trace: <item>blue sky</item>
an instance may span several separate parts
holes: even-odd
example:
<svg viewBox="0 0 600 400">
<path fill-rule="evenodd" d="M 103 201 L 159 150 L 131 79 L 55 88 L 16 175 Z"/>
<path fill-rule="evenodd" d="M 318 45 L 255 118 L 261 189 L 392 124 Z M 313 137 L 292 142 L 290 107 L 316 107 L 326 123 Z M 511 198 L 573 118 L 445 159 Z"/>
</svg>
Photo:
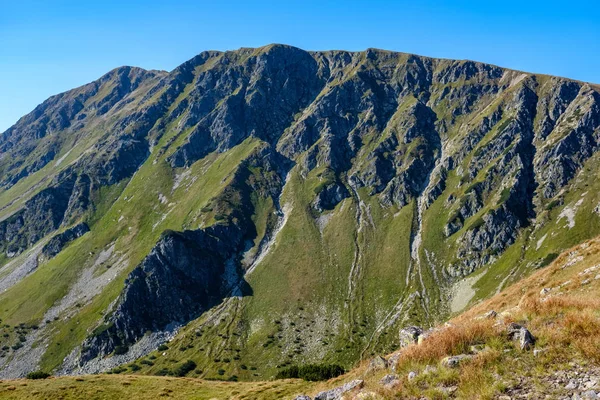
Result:
<svg viewBox="0 0 600 400">
<path fill-rule="evenodd" d="M 339 49 L 360 50 L 371 47 L 415 53 L 427 56 L 478 60 L 521 70 L 564 76 L 600 84 L 600 1 L 580 1 L 418 1 L 324 1 L 211 1 L 105 0 L 101 1 L 73 0 L 0 0 L 0 133 L 48 97 L 96 79 L 111 69 L 123 65 L 133 65 L 151 69 L 170 70 L 201 51 L 211 49 L 221 50 L 260 46 L 271 43 L 285 43 L 311 50 Z"/>
</svg>

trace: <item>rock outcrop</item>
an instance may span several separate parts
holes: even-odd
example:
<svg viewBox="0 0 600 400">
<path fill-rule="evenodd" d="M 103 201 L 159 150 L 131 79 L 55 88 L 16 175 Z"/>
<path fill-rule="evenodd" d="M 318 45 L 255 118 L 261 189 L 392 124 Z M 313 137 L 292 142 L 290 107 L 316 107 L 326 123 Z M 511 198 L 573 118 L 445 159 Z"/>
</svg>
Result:
<svg viewBox="0 0 600 400">
<path fill-rule="evenodd" d="M 42 249 L 41 255 L 47 259 L 51 258 L 58 254 L 68 243 L 82 236 L 89 231 L 89 226 L 85 223 L 81 223 L 67 229 L 63 232 L 54 236 L 46 243 Z"/>
<path fill-rule="evenodd" d="M 243 237 L 241 229 L 235 226 L 216 225 L 205 230 L 180 232 L 166 232 L 151 252 L 141 264 L 131 272 L 127 279 L 120 301 L 114 311 L 84 344 L 81 356 L 82 363 L 97 357 L 110 354 L 119 346 L 125 348 L 139 340 L 148 331 L 161 331 L 176 326 L 180 326 L 199 316 L 202 312 L 219 303 L 236 288 L 240 295 L 249 294 L 249 287 L 244 284 L 233 262 L 242 242 Z"/>
</svg>

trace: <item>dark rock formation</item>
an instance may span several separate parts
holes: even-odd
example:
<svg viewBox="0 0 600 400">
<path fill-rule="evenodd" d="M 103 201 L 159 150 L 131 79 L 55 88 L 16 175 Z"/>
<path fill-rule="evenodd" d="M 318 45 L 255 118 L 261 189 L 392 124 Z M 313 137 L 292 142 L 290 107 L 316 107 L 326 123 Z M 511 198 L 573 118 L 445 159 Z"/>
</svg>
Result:
<svg viewBox="0 0 600 400">
<path fill-rule="evenodd" d="M 82 236 L 89 231 L 89 226 L 85 223 L 79 223 L 71 228 L 67 229 L 51 238 L 42 249 L 42 256 L 48 259 L 53 257 L 59 253 L 68 243 Z"/>
<path fill-rule="evenodd" d="M 222 301 L 235 287 L 239 287 L 239 293 L 248 295 L 251 289 L 239 279 L 228 283 L 225 276 L 232 273 L 227 268 L 232 268 L 236 272 L 234 258 L 241 246 L 243 237 L 241 229 L 234 225 L 217 225 L 205 230 L 179 232 L 166 232 L 143 262 L 131 272 L 126 281 L 124 290 L 119 303 L 114 312 L 84 344 L 81 356 L 82 362 L 111 353 L 118 346 L 127 346 L 136 342 L 148 331 L 160 331 L 172 326 L 182 325 L 197 317 L 204 311 Z"/>
</svg>

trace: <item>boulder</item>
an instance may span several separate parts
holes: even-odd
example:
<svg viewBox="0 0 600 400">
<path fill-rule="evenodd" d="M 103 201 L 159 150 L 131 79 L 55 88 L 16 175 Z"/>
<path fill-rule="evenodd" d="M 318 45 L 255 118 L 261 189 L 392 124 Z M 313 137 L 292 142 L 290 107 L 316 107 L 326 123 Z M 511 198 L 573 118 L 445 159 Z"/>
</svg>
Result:
<svg viewBox="0 0 600 400">
<path fill-rule="evenodd" d="M 516 323 L 510 323 L 507 329 L 509 339 L 514 340 L 519 342 L 519 346 L 521 350 L 528 350 L 533 348 L 535 344 L 535 337 L 524 327 Z"/>
<path fill-rule="evenodd" d="M 295 397 L 294 400 L 312 400 L 309 396 L 305 395 L 299 395 Z"/>
<path fill-rule="evenodd" d="M 371 360 L 368 367 L 367 372 L 368 373 L 385 369 L 388 367 L 388 363 L 386 359 L 380 356 L 377 356 Z"/>
<path fill-rule="evenodd" d="M 364 380 L 354 380 L 336 388 L 318 393 L 313 400 L 337 400 L 341 399 L 343 394 L 348 392 L 354 389 L 360 389 L 364 384 Z"/>
<path fill-rule="evenodd" d="M 379 383 L 383 386 L 389 388 L 394 386 L 399 383 L 399 379 L 398 375 L 394 374 L 387 374 L 381 379 Z"/>
<path fill-rule="evenodd" d="M 402 353 L 398 352 L 390 356 L 388 360 L 388 367 L 391 371 L 395 371 L 395 370 L 401 354 Z"/>
<path fill-rule="evenodd" d="M 399 334 L 400 344 L 401 347 L 405 347 L 413 344 L 418 343 L 419 336 L 423 334 L 423 329 L 419 327 L 415 326 L 410 326 L 404 328 L 400 330 Z"/>
</svg>

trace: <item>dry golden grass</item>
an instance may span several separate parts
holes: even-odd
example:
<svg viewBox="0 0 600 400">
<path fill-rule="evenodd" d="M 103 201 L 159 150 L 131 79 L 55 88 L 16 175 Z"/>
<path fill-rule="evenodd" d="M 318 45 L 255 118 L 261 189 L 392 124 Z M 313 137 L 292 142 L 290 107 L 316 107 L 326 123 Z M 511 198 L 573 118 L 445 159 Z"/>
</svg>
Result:
<svg viewBox="0 0 600 400">
<path fill-rule="evenodd" d="M 400 357 L 400 362 L 432 362 L 448 355 L 453 355 L 465 353 L 469 351 L 469 347 L 473 345 L 486 343 L 489 339 L 498 335 L 499 331 L 498 326 L 494 326 L 494 322 L 489 320 L 475 320 L 459 325 L 452 325 L 445 327 L 433 332 L 426 340 L 426 344 L 420 345 L 412 345 L 403 350 Z"/>
</svg>

